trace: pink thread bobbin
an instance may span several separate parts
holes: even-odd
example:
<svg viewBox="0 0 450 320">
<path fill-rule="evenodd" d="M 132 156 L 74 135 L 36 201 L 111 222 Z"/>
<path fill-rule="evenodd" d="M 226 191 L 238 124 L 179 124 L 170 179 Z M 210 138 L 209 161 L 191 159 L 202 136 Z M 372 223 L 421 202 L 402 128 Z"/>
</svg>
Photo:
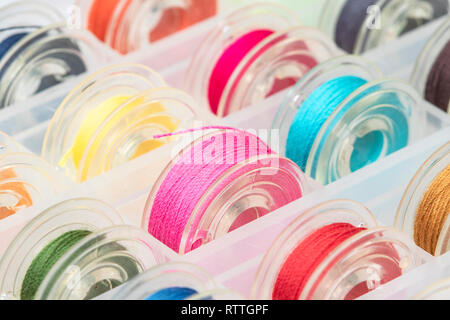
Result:
<svg viewBox="0 0 450 320">
<path fill-rule="evenodd" d="M 289 160 L 278 156 L 258 137 L 248 132 L 229 128 L 209 130 L 200 137 L 189 138 L 178 153 L 167 166 L 156 182 L 148 198 L 144 212 L 143 225 L 152 235 L 177 252 L 184 254 L 279 208 L 303 196 L 310 189 L 305 176 L 297 166 Z"/>
<path fill-rule="evenodd" d="M 185 82 L 186 90 L 190 93 L 207 109 L 218 116 L 223 117 L 256 103 L 296 83 L 306 72 L 319 63 L 341 52 L 328 37 L 317 29 L 299 26 L 299 21 L 284 7 L 272 4 L 254 4 L 234 12 L 217 25 L 206 38 L 194 57 L 189 68 Z"/>
</svg>

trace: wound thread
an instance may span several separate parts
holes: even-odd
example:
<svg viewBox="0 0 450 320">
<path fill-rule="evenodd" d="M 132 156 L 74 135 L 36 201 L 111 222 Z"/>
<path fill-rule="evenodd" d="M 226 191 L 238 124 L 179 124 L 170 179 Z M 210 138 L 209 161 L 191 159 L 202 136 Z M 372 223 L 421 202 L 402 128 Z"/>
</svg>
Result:
<svg viewBox="0 0 450 320">
<path fill-rule="evenodd" d="M 361 28 L 367 16 L 367 8 L 372 5 L 376 4 L 377 0 L 348 0 L 343 7 L 338 20 L 335 32 L 335 38 L 336 42 L 340 48 L 344 49 L 346 52 L 351 53 L 354 51 L 357 38 Z"/>
<path fill-rule="evenodd" d="M 143 219 L 143 227 L 147 228 L 149 233 L 174 250 L 183 254 L 226 234 L 299 198 L 308 190 L 308 185 L 303 178 L 303 174 L 295 164 L 287 159 L 278 156 L 258 137 L 248 132 L 224 127 L 208 127 L 217 129 L 196 139 L 188 139 L 188 144 L 169 164 L 158 179 L 148 198 Z M 188 129 L 185 133 L 194 131 Z"/>
<path fill-rule="evenodd" d="M 208 97 L 211 110 L 214 114 L 217 114 L 220 101 L 224 90 L 233 73 L 240 63 L 256 45 L 273 33 L 273 31 L 261 29 L 252 31 L 240 37 L 225 50 L 218 60 L 212 72 L 209 80 Z"/>
<path fill-rule="evenodd" d="M 332 113 L 342 102 L 346 98 L 357 89 L 367 83 L 367 81 L 355 76 L 344 76 L 328 81 L 315 90 L 307 99 L 300 108 L 290 128 L 286 146 L 286 156 L 292 160 L 305 172 L 309 154 L 317 135 L 325 122 Z"/>
<path fill-rule="evenodd" d="M 180 31 L 217 14 L 218 8 L 218 4 L 216 0 L 190 0 L 189 5 L 185 8 L 169 8 L 164 11 L 158 24 L 152 31 L 150 35 L 150 41 L 154 42 L 166 37 L 178 31 Z"/>
<path fill-rule="evenodd" d="M 142 4 L 128 0 L 124 1 L 118 0 L 93 0 L 88 13 L 87 28 L 102 41 L 107 43 L 115 49 L 124 54 L 141 47 L 142 43 L 132 43 L 132 39 L 136 39 L 135 35 L 130 32 L 140 31 L 150 23 L 135 15 L 142 13 L 142 10 L 149 10 L 148 16 L 143 19 L 149 19 L 159 17 L 159 21 L 151 21 L 155 24 L 152 29 L 148 30 L 148 36 L 144 39 L 149 42 L 154 42 L 186 28 L 209 17 L 214 16 L 217 12 L 217 4 L 216 0 L 194 0 L 186 1 L 186 7 L 166 7 L 170 1 L 156 1 L 149 7 L 149 2 L 142 1 Z M 133 24 L 143 24 L 136 28 Z M 156 13 L 158 10 L 163 12 Z"/>
<path fill-rule="evenodd" d="M 401 36 L 423 25 L 448 13 L 449 7 L 448 0 L 433 0 L 411 1 L 405 6 L 402 0 L 347 0 L 342 8 L 337 21 L 334 35 L 337 45 L 349 53 L 359 53 L 390 40 Z M 369 25 L 365 25 L 365 21 L 370 24 L 375 23 L 380 24 L 380 27 L 373 28 Z M 376 7 L 376 11 L 369 10 L 372 6 Z M 329 23 L 327 20 L 323 23 Z"/>
<path fill-rule="evenodd" d="M 94 0 L 92 2 L 88 18 L 88 29 L 102 41 L 105 41 L 108 27 L 112 20 L 117 6 L 118 6 L 121 0 L 107 0 L 109 1 Z M 132 1 L 128 0 L 122 7 L 121 11 L 117 18 L 117 25 L 121 22 L 126 10 Z"/>
<path fill-rule="evenodd" d="M 444 47 L 435 61 L 429 73 L 426 84 L 425 91 L 425 96 L 426 100 L 440 108 L 442 110 L 446 112 L 450 111 L 449 107 L 450 105 L 450 40 Z"/>
<path fill-rule="evenodd" d="M 144 300 L 171 300 L 169 301 L 176 300 L 185 300 L 194 295 L 198 293 L 196 290 L 190 288 L 184 287 L 170 287 L 172 288 L 168 288 L 162 289 L 151 295 Z"/>
<path fill-rule="evenodd" d="M 163 105 L 157 102 L 151 103 L 147 103 L 142 99 L 134 99 L 130 96 L 115 96 L 108 99 L 92 110 L 84 117 L 72 146 L 59 161 L 58 165 L 62 167 L 66 165 L 68 159 L 71 158 L 80 177 L 80 181 L 86 181 L 92 173 L 91 167 L 102 155 L 100 150 L 102 145 L 108 143 L 112 145 L 115 141 L 107 141 L 111 135 L 111 131 L 123 118 L 128 117 L 128 124 L 141 122 L 141 125 L 154 126 L 162 129 L 162 130 L 171 132 L 177 129 L 180 122 L 181 121 L 165 113 L 165 109 Z M 166 142 L 151 139 L 138 144 L 134 152 L 129 158 L 131 160 L 162 146 Z M 146 107 L 136 114 L 132 111 L 136 110 L 146 103 Z M 93 175 L 98 175 L 103 172 L 94 172 Z M 108 169 L 103 167 L 101 170 L 105 171 Z"/>
<path fill-rule="evenodd" d="M 323 70 L 327 65 L 325 64 L 316 68 L 295 86 L 288 95 L 274 121 L 274 126 L 282 131 L 282 135 L 286 142 L 285 149 L 286 156 L 293 161 L 306 173 L 323 184 L 328 184 L 363 168 L 405 147 L 421 133 L 417 115 L 421 112 L 417 109 L 418 99 L 417 93 L 408 85 L 394 80 L 378 80 L 370 81 L 355 75 L 348 75 L 330 78 Z M 319 77 L 316 83 L 311 80 L 317 76 Z M 414 132 L 411 127 L 419 127 Z"/>
<path fill-rule="evenodd" d="M 21 300 L 33 300 L 42 282 L 50 270 L 65 253 L 77 243 L 92 233 L 86 230 L 74 230 L 63 234 L 51 242 L 45 247 L 40 252 L 33 260 L 27 271 L 22 284 L 20 296 Z"/>
<path fill-rule="evenodd" d="M 273 300 L 297 300 L 312 273 L 329 254 L 338 246 L 343 242 L 358 233 L 367 229 L 354 227 L 353 225 L 346 223 L 336 223 L 331 225 L 325 226 L 315 231 L 301 242 L 284 263 L 280 271 L 273 290 Z"/>
<path fill-rule="evenodd" d="M 17 43 L 26 36 L 29 34 L 27 33 L 16 33 L 18 34 L 14 34 L 8 37 L 0 43 L 0 59 L 2 59 L 9 50 Z"/>
<path fill-rule="evenodd" d="M 431 254 L 435 254 L 438 241 L 442 230 L 450 213 L 450 164 L 435 178 L 426 191 L 417 209 L 414 224 L 414 240 L 418 245 Z"/>
<path fill-rule="evenodd" d="M 195 143 L 193 147 L 184 150 L 181 156 L 168 173 L 156 194 L 151 210 L 148 228 L 148 232 L 174 250 L 179 252 L 182 236 L 192 213 L 200 200 L 208 189 L 226 172 L 237 164 L 254 157 L 273 154 L 272 150 L 258 138 L 245 132 L 237 130 L 227 130 Z M 226 185 L 239 176 L 235 174 L 226 179 L 213 193 L 207 202 L 211 202 L 219 194 Z M 200 210 L 204 212 L 208 206 L 203 206 Z M 229 147 L 231 141 L 233 146 Z"/>
<path fill-rule="evenodd" d="M 6 38 L 0 45 L 0 108 L 6 107 L 16 102 L 23 100 L 58 84 L 73 76 L 79 75 L 87 71 L 87 65 L 84 60 L 87 56 L 80 45 L 84 40 L 73 37 L 66 28 L 55 25 L 50 27 L 14 27 L 0 30 L 9 32 L 18 29 L 17 33 Z"/>
</svg>

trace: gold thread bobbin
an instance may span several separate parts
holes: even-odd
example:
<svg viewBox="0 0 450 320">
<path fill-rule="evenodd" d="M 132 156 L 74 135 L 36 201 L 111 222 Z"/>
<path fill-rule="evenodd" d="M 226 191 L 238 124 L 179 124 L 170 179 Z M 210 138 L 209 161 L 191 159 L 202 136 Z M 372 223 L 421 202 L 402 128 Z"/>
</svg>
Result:
<svg viewBox="0 0 450 320">
<path fill-rule="evenodd" d="M 450 213 L 450 142 L 448 142 L 434 153 L 421 167 L 417 172 L 411 181 L 404 195 L 397 211 L 395 226 L 409 233 L 414 239 L 416 244 L 431 254 L 438 256 L 443 254 L 450 250 L 450 222 L 448 218 Z"/>
</svg>

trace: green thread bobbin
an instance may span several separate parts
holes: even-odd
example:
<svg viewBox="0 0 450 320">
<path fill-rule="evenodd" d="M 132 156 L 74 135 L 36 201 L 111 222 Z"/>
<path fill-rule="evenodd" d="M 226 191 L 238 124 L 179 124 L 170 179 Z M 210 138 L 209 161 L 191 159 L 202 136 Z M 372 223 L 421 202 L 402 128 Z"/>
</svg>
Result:
<svg viewBox="0 0 450 320">
<path fill-rule="evenodd" d="M 74 230 L 63 234 L 48 244 L 33 260 L 25 275 L 22 285 L 20 298 L 23 300 L 34 300 L 36 292 L 37 292 L 40 285 L 50 270 L 63 255 L 78 242 L 92 233 L 87 230 Z"/>
</svg>

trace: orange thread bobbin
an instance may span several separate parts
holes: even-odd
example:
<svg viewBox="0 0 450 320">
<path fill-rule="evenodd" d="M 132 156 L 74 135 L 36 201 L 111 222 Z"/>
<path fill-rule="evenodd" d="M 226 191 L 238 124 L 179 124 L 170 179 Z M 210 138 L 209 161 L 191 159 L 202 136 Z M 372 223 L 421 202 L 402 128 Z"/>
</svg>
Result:
<svg viewBox="0 0 450 320">
<path fill-rule="evenodd" d="M 0 194 L 3 193 L 7 194 L 11 193 L 15 194 L 18 199 L 17 203 L 13 207 L 8 205 L 0 206 L 0 220 L 14 214 L 21 209 L 32 206 L 33 202 L 30 195 L 26 189 L 25 184 L 14 180 L 18 177 L 13 169 L 6 169 L 1 171 L 0 172 Z"/>
<path fill-rule="evenodd" d="M 87 28 L 101 40 L 120 52 L 124 54 L 140 48 L 144 43 L 139 42 L 154 42 L 169 36 L 194 24 L 213 16 L 217 13 L 217 0 L 204 0 L 178 1 L 155 1 L 151 2 L 139 0 L 140 1 L 122 0 L 94 0 L 89 7 L 87 17 Z M 140 33 L 147 33 L 143 38 Z"/>
</svg>

